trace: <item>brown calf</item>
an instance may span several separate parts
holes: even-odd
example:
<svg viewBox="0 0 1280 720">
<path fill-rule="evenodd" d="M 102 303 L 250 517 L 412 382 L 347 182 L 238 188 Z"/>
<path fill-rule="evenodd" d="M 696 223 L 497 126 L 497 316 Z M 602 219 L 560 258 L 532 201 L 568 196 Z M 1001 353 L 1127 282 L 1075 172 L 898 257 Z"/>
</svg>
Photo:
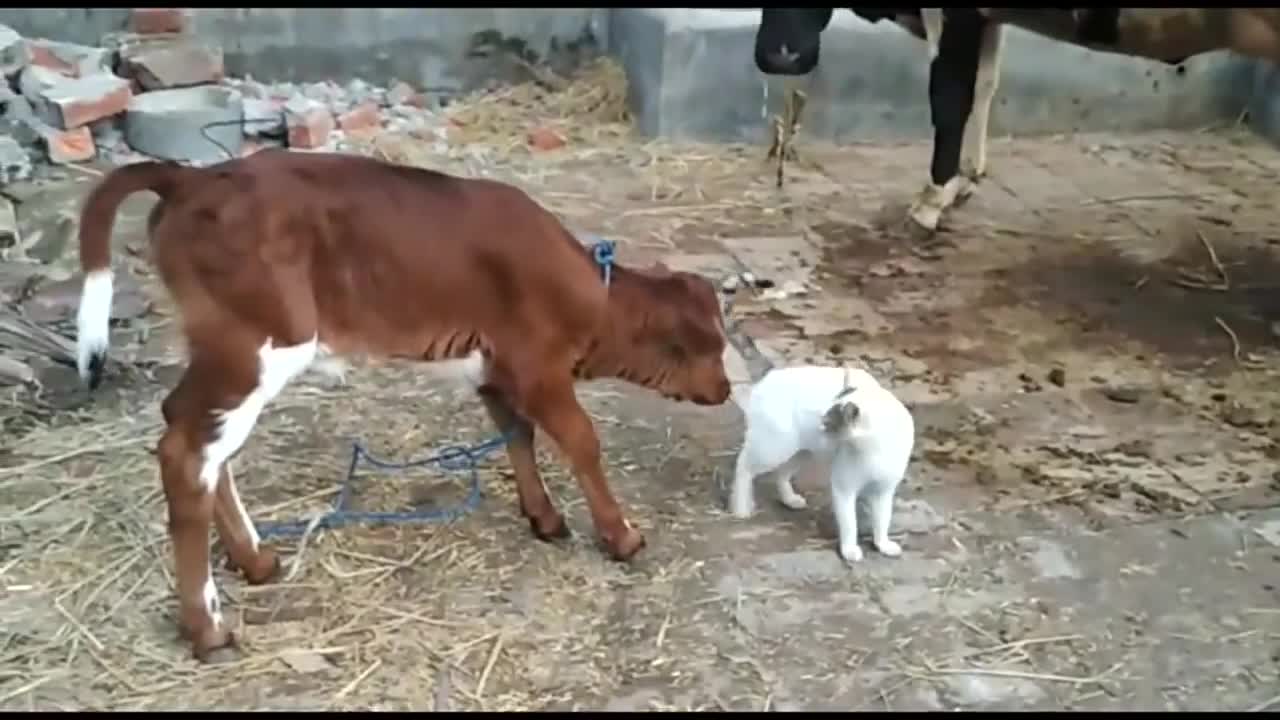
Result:
<svg viewBox="0 0 1280 720">
<path fill-rule="evenodd" d="M 608 489 L 601 463 L 599 439 L 574 393 L 575 380 L 618 377 L 670 397 L 705 405 L 722 404 L 731 392 L 722 361 L 727 341 L 718 297 L 710 281 L 689 273 L 614 267 L 607 287 L 593 258 L 552 214 L 515 187 L 343 155 L 269 151 L 203 169 L 148 162 L 115 169 L 88 196 L 80 227 L 80 259 L 86 275 L 78 318 L 79 370 L 90 387 L 97 387 L 106 353 L 112 285 L 108 242 L 117 206 L 131 193 L 150 189 L 162 198 L 147 221 L 154 264 L 179 309 L 189 347 L 189 368 L 161 406 L 167 427 L 157 447 L 176 561 L 181 628 L 201 660 L 233 646 L 233 635 L 222 621 L 210 568 L 209 525 L 215 523 L 232 563 L 254 584 L 273 578 L 279 561 L 259 540 L 238 496 L 228 461 L 243 446 L 265 405 L 320 356 L 332 354 L 447 362 L 475 387 L 494 423 L 506 433 L 522 511 L 540 539 L 563 537 L 569 532 L 538 474 L 534 452 L 534 425 L 543 428 L 565 454 L 584 493 L 596 530 L 614 558 L 629 559 L 645 544 Z"/>
</svg>

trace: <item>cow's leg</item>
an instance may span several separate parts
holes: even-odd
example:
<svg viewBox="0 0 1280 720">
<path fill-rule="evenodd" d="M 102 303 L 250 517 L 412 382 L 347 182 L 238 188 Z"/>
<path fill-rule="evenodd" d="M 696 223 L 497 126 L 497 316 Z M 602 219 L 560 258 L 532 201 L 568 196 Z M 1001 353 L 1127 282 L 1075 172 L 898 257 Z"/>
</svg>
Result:
<svg viewBox="0 0 1280 720">
<path fill-rule="evenodd" d="M 317 343 L 313 340 L 295 346 L 273 347 L 269 340 L 255 353 L 252 346 L 230 342 L 219 345 L 192 343 L 192 360 L 186 373 L 161 406 L 167 426 L 158 448 L 163 486 L 168 506 L 170 535 L 174 546 L 180 630 L 192 645 L 196 658 L 209 663 L 236 657 L 234 636 L 224 622 L 212 574 L 208 530 L 215 518 L 233 563 L 245 571 L 251 581 L 266 579 L 274 568 L 274 557 L 252 547 L 253 530 L 239 505 L 229 473 L 224 472 L 226 462 L 243 446 L 265 405 L 314 359 Z"/>
<path fill-rule="evenodd" d="M 938 54 L 930 63 L 929 96 L 931 113 L 935 134 L 930 173 L 932 181 L 918 194 L 909 211 L 909 219 L 924 230 L 933 231 L 937 228 L 942 212 L 953 204 L 964 179 L 959 172 L 965 128 L 973 104 L 980 46 L 987 21 L 973 9 L 962 8 L 947 11 L 938 44 Z"/>
<path fill-rule="evenodd" d="M 982 30 L 972 110 L 965 127 L 961 158 L 961 173 L 966 181 L 959 189 L 956 204 L 960 204 L 970 196 L 986 172 L 986 145 L 988 137 L 989 117 L 991 106 L 998 87 L 1003 33 L 1003 28 L 999 23 L 987 22 Z"/>
<path fill-rule="evenodd" d="M 542 540 L 564 539 L 571 534 L 562 515 L 556 508 L 549 497 L 545 484 L 538 470 L 534 446 L 534 428 L 528 420 L 518 414 L 496 388 L 482 386 L 478 392 L 487 411 L 499 431 L 507 436 L 507 450 L 514 474 L 521 513 L 528 519 L 535 536 Z"/>
</svg>

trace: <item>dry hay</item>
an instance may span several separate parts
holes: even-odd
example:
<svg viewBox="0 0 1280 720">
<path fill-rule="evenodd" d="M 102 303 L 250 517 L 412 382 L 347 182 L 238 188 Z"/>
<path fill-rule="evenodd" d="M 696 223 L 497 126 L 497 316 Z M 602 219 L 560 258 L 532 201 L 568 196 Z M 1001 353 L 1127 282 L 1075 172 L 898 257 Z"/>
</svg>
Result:
<svg viewBox="0 0 1280 720">
<path fill-rule="evenodd" d="M 577 534 L 566 544 L 551 546 L 532 540 L 517 505 L 504 451 L 489 454 L 479 465 L 485 497 L 479 509 L 452 524 L 357 526 L 318 533 L 304 541 L 272 539 L 285 557 L 285 578 L 254 588 L 221 566 L 222 553 L 215 543 L 216 576 L 228 617 L 248 652 L 238 664 L 199 666 L 176 634 L 171 550 L 165 527 L 165 507 L 152 450 L 160 431 L 158 403 L 165 389 L 150 386 L 118 408 L 96 408 L 95 416 L 71 415 L 27 435 L 11 466 L 0 472 L 0 618 L 0 707 L 15 709 L 382 708 L 533 709 L 607 699 L 632 664 L 662 663 L 669 652 L 695 657 L 674 631 L 655 641 L 653 628 L 670 614 L 678 584 L 697 569 L 675 545 L 685 519 L 662 517 L 662 531 L 672 548 L 642 571 L 608 561 L 596 545 L 580 494 L 554 454 L 540 450 L 544 476 Z M 346 388 L 325 388 L 304 379 L 268 412 L 234 466 L 246 505 L 257 522 L 292 521 L 328 510 L 344 476 L 353 438 L 380 457 L 408 461 L 453 444 L 475 444 L 496 433 L 470 393 L 425 383 L 414 367 L 360 369 Z M 606 461 L 615 488 L 639 485 L 687 449 L 663 426 L 628 415 L 625 424 L 616 417 L 617 393 L 597 388 L 582 392 L 610 449 Z M 468 475 L 427 469 L 399 473 L 361 472 L 351 500 L 356 509 L 405 510 L 455 506 L 465 496 Z M 653 510 L 628 498 L 634 521 L 651 528 Z M 646 627 L 640 648 L 620 647 L 620 637 Z"/>
</svg>

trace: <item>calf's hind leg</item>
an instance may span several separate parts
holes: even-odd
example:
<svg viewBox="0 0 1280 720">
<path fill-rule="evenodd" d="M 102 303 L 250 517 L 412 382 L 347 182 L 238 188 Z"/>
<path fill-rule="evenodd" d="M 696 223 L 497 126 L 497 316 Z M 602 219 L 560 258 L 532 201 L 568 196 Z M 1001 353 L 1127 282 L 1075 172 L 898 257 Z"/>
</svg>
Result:
<svg viewBox="0 0 1280 720">
<path fill-rule="evenodd" d="M 209 663 L 236 657 L 234 636 L 225 623 L 211 569 L 208 529 L 215 520 L 233 561 L 253 581 L 267 580 L 276 563 L 273 555 L 255 547 L 256 535 L 244 512 L 225 464 L 243 446 L 265 405 L 315 358 L 316 340 L 289 347 L 274 348 L 269 339 L 256 351 L 242 344 L 237 352 L 224 345 L 211 352 L 193 343 L 192 360 L 183 377 L 161 406 L 167 425 L 158 447 L 162 482 L 168 506 L 169 529 L 174 548 L 180 629 L 198 659 Z"/>
<path fill-rule="evenodd" d="M 280 567 L 279 558 L 273 550 L 261 547 L 261 540 L 239 496 L 231 469 L 231 463 L 229 459 L 222 466 L 215 495 L 214 518 L 216 528 L 227 552 L 230 566 L 241 571 L 250 584 L 263 584 L 276 576 Z"/>
</svg>

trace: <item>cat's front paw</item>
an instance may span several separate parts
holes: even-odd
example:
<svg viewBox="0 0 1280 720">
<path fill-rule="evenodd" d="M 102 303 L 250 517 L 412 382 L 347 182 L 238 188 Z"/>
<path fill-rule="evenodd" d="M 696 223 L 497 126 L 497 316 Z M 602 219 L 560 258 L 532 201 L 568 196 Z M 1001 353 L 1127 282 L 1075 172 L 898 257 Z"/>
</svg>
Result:
<svg viewBox="0 0 1280 720">
<path fill-rule="evenodd" d="M 887 539 L 876 543 L 876 549 L 882 554 L 888 557 L 897 557 L 901 555 L 903 550 L 900 544 L 892 540 Z"/>
<path fill-rule="evenodd" d="M 842 558 L 846 563 L 851 564 L 857 563 L 863 560 L 864 554 L 862 549 L 855 543 L 850 543 L 840 545 L 840 554 Z"/>
</svg>

